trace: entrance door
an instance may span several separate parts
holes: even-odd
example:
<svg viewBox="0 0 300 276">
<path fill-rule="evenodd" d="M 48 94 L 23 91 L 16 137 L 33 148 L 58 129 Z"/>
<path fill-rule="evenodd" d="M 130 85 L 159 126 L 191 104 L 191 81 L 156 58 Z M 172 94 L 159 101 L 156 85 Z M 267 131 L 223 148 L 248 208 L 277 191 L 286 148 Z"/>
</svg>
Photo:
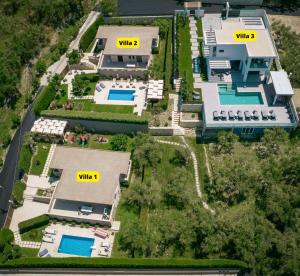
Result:
<svg viewBox="0 0 300 276">
<path fill-rule="evenodd" d="M 118 56 L 118 62 L 123 62 L 123 56 Z"/>
</svg>

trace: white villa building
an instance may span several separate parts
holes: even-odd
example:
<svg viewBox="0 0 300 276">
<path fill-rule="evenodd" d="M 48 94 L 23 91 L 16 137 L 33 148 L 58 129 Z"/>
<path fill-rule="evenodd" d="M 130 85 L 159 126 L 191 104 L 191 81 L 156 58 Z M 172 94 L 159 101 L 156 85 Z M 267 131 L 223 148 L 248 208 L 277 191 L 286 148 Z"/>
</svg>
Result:
<svg viewBox="0 0 300 276">
<path fill-rule="evenodd" d="M 278 54 L 271 33 L 271 25 L 264 10 L 230 10 L 228 6 L 221 14 L 206 14 L 202 17 L 203 39 L 203 54 L 206 62 L 208 78 L 207 82 L 202 81 L 203 113 L 203 135 L 208 137 L 216 135 L 219 130 L 230 130 L 239 135 L 250 138 L 260 136 L 265 128 L 282 127 L 289 131 L 297 126 L 299 119 L 292 98 L 294 93 L 287 74 L 281 67 Z M 236 41 L 234 37 L 236 31 L 243 32 L 250 31 L 256 33 L 256 40 Z"/>
<path fill-rule="evenodd" d="M 130 152 L 121 152 L 78 148 L 61 146 L 57 146 L 55 150 L 54 155 L 50 164 L 50 168 L 54 169 L 60 173 L 60 179 L 54 191 L 49 205 L 48 216 L 73 221 L 86 222 L 104 225 L 111 226 L 120 196 L 120 183 L 127 180 L 130 170 Z M 99 173 L 100 179 L 96 182 L 78 182 L 75 175 L 80 171 L 91 171 Z"/>
<path fill-rule="evenodd" d="M 143 76 L 144 73 L 148 68 L 151 62 L 153 49 L 158 48 L 159 42 L 159 27 L 153 26 L 115 26 L 100 26 L 96 35 L 97 43 L 97 47 L 102 50 L 98 66 L 99 72 L 104 75 L 121 76 L 125 77 L 130 76 Z M 141 44 L 136 48 L 123 48 L 117 47 L 117 40 L 121 38 L 137 38 Z"/>
</svg>

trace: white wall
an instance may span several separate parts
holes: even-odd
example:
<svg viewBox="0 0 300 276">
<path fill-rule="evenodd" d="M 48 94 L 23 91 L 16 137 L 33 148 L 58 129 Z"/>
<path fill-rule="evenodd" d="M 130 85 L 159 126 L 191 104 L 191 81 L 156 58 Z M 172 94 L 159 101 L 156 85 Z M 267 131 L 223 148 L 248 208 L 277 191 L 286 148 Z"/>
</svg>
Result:
<svg viewBox="0 0 300 276">
<path fill-rule="evenodd" d="M 244 59 L 247 55 L 247 53 L 245 45 L 217 45 L 217 48 L 216 57 L 221 58 L 227 58 L 231 60 L 240 60 Z M 224 50 L 224 52 L 219 52 L 219 50 Z"/>
</svg>

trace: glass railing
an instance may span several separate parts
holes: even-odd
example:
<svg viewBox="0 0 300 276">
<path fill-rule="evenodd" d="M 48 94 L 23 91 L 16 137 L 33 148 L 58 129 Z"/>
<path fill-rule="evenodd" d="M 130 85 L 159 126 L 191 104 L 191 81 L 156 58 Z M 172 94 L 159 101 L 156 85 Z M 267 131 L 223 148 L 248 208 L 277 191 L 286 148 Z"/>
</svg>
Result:
<svg viewBox="0 0 300 276">
<path fill-rule="evenodd" d="M 268 62 L 260 61 L 262 62 L 256 61 L 252 61 L 250 67 L 250 68 L 254 68 L 267 69 L 269 65 L 269 64 Z"/>
</svg>

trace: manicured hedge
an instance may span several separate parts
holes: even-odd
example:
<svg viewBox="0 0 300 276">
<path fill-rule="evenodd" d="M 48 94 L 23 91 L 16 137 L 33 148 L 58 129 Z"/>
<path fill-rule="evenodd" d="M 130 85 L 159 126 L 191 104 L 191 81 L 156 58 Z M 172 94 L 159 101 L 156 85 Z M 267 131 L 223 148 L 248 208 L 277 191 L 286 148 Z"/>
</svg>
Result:
<svg viewBox="0 0 300 276">
<path fill-rule="evenodd" d="M 247 269 L 247 265 L 243 262 L 237 260 L 219 259 L 149 259 L 134 258 L 132 259 L 126 258 L 110 258 L 106 259 L 102 258 L 77 258 L 79 257 L 71 258 L 51 258 L 29 258 L 10 260 L 0 266 L 3 268 L 174 268 L 191 268 L 195 269 L 208 268 L 216 268 Z"/>
<path fill-rule="evenodd" d="M 40 115 L 41 111 L 47 109 L 50 104 L 54 99 L 56 94 L 56 92 L 54 88 L 50 83 L 47 87 L 45 87 L 39 96 L 34 104 L 33 109 L 33 110 L 36 115 Z"/>
<path fill-rule="evenodd" d="M 12 194 L 13 204 L 14 207 L 18 207 L 22 205 L 23 199 L 23 195 L 26 188 L 26 184 L 20 180 L 17 180 L 13 188 Z"/>
<path fill-rule="evenodd" d="M 148 121 L 149 117 L 147 114 L 142 116 L 138 116 L 133 114 L 114 113 L 100 112 L 79 111 L 61 110 L 45 110 L 41 112 L 42 117 L 43 116 L 54 117 L 60 118 L 71 119 L 76 119 L 103 121 L 110 122 L 123 123 L 146 124 L 148 124 L 149 120 Z"/>
<path fill-rule="evenodd" d="M 87 30 L 83 35 L 81 38 L 79 45 L 80 49 L 84 52 L 85 52 L 93 41 L 97 33 L 98 28 L 99 26 L 104 24 L 104 18 L 101 16 L 96 19 L 96 20 Z"/>
<path fill-rule="evenodd" d="M 29 231 L 33 229 L 38 228 L 45 225 L 49 224 L 49 218 L 48 216 L 44 214 L 25 221 L 20 222 L 18 225 L 20 233 L 21 234 Z"/>
<path fill-rule="evenodd" d="M 29 145 L 25 144 L 23 144 L 20 154 L 19 162 L 18 166 L 19 170 L 23 173 L 27 173 L 28 174 L 30 167 L 31 160 L 32 156 L 32 153 L 29 147 Z"/>
</svg>

